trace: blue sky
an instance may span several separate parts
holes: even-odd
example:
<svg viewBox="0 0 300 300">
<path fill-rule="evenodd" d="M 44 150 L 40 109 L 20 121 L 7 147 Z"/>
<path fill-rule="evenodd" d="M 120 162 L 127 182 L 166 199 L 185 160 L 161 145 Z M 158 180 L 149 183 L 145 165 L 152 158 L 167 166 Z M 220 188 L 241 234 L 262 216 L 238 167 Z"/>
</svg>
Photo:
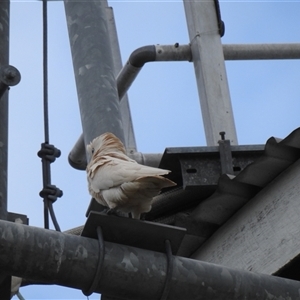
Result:
<svg viewBox="0 0 300 300">
<path fill-rule="evenodd" d="M 8 211 L 25 214 L 29 217 L 31 226 L 43 227 L 43 202 L 38 193 L 42 188 L 42 172 L 40 159 L 36 155 L 43 141 L 42 74 L 42 3 L 38 1 L 19 1 L 11 1 L 10 64 L 18 68 L 22 76 L 21 83 L 10 89 L 9 136 Z M 205 146 L 206 144 L 194 72 L 193 64 L 188 62 L 156 62 L 146 64 L 129 91 L 129 97 L 138 151 L 145 153 L 162 153 L 166 147 L 191 146 Z M 49 17 L 49 88 L 50 142 L 62 151 L 62 156 L 52 164 L 52 183 L 63 190 L 64 196 L 53 205 L 62 230 L 66 230 L 85 223 L 85 213 L 90 200 L 87 190 L 85 172 L 72 169 L 67 159 L 69 153 L 82 131 L 65 17 L 63 1 L 57 1 L 48 3 Z M 300 60 L 283 60 L 281 61 L 234 61 L 226 62 L 227 73 L 239 144 L 263 144 L 271 136 L 283 138 L 299 126 L 300 96 Z M 300 1 L 224 1 L 220 0 L 222 18 L 226 26 L 225 36 L 221 39 L 223 44 L 262 43 L 298 43 L 300 39 Z M 125 1 L 108 1 L 114 10 L 123 62 L 127 60 L 132 51 L 141 46 L 156 44 L 185 44 L 189 42 L 184 10 L 182 1 Z M 56 286 L 31 286 L 20 289 L 25 299 L 87 299 L 80 291 Z M 99 295 L 95 294 L 88 299 L 99 299 Z"/>
</svg>

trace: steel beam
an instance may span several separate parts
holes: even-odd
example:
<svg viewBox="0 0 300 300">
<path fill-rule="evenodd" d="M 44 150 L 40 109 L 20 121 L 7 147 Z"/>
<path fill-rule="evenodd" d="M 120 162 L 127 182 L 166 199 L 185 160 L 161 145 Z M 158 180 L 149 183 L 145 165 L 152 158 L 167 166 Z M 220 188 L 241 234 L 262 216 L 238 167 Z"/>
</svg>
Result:
<svg viewBox="0 0 300 300">
<path fill-rule="evenodd" d="M 99 252 L 99 244 L 97 240 L 14 223 L 0 220 L 0 268 L 13 275 L 41 282 L 60 285 L 84 290 L 90 286 L 94 279 L 98 262 Z M 300 299 L 300 282 L 211 264 L 177 256 L 173 256 L 172 264 L 173 269 L 169 282 L 169 290 L 168 299 L 220 300 L 249 299 Z M 166 254 L 112 243 L 104 242 L 104 259 L 100 275 L 97 280 L 95 292 L 117 298 L 121 296 L 128 299 L 160 299 L 164 288 L 168 266 Z"/>
<path fill-rule="evenodd" d="M 76 83 L 85 146 L 94 138 L 103 133 L 108 131 L 113 133 L 117 136 L 124 142 L 124 137 L 122 121 L 119 109 L 119 102 L 114 73 L 112 56 L 106 18 L 106 3 L 102 1 L 80 1 L 64 0 L 68 29 Z"/>
<path fill-rule="evenodd" d="M 228 84 L 226 71 L 217 18 L 215 0 L 204 1 L 190 0 L 184 0 L 184 5 L 191 46 L 197 84 L 207 144 L 209 146 L 217 145 L 219 138 L 219 132 L 224 131 L 227 137 L 233 145 L 237 145 L 237 138 Z"/>
</svg>

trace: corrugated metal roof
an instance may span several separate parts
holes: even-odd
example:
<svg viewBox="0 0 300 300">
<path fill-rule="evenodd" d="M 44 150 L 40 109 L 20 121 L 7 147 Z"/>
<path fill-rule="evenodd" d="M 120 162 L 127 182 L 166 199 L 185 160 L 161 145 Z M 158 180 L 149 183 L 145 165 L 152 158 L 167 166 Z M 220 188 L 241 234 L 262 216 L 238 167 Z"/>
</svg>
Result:
<svg viewBox="0 0 300 300">
<path fill-rule="evenodd" d="M 237 157 L 244 163 L 243 167 L 236 168 L 235 176 L 221 174 L 220 168 L 216 167 L 216 163 L 218 147 L 207 147 L 205 152 L 204 147 L 198 148 L 167 148 L 160 167 L 174 168 L 173 174 L 184 187 L 163 194 L 156 198 L 151 212 L 145 217 L 150 220 L 172 224 L 187 228 L 187 234 L 184 239 L 178 255 L 189 256 L 225 222 L 246 203 L 280 174 L 300 158 L 300 127 L 282 140 L 272 137 L 266 142 L 263 152 L 261 145 L 253 146 L 232 146 L 233 164 L 236 164 Z M 185 184 L 184 173 L 183 167 L 188 165 L 192 171 L 193 178 L 190 185 Z M 214 183 L 217 171 L 218 173 L 218 182 Z M 204 176 L 207 184 L 202 183 Z M 208 168 L 201 171 L 197 168 Z M 245 166 L 246 161 L 250 162 Z M 181 178 L 178 177 L 181 172 Z"/>
</svg>

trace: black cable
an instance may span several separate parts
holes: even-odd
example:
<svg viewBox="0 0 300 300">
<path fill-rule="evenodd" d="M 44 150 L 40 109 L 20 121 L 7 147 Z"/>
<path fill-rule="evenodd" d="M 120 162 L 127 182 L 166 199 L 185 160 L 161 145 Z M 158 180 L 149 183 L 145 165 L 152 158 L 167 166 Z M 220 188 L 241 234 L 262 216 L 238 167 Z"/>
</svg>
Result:
<svg viewBox="0 0 300 300">
<path fill-rule="evenodd" d="M 173 272 L 173 267 L 174 269 L 173 262 L 173 257 L 172 253 L 171 244 L 169 240 L 166 240 L 165 243 L 166 252 L 167 260 L 167 266 L 166 277 L 163 291 L 160 300 L 165 300 L 167 299 L 171 288 L 171 284 Z"/>
<path fill-rule="evenodd" d="M 54 226 L 57 231 L 61 231 L 57 221 L 53 208 L 53 204 L 57 198 L 62 196 L 62 191 L 51 184 L 51 171 L 50 164 L 55 161 L 56 158 L 60 156 L 60 150 L 56 149 L 54 146 L 49 144 L 49 128 L 48 95 L 48 21 L 47 0 L 43 0 L 42 4 L 43 6 L 42 12 L 43 24 L 43 92 L 44 126 L 44 136 L 45 142 L 41 144 L 41 149 L 38 153 L 38 155 L 42 160 L 43 184 L 43 189 L 40 193 L 40 195 L 44 200 L 44 228 L 49 229 L 49 211 Z"/>
<path fill-rule="evenodd" d="M 53 207 L 53 204 L 50 200 L 48 203 L 48 207 L 50 214 L 55 230 L 61 232 L 61 230 L 55 215 Z"/>
<path fill-rule="evenodd" d="M 48 49 L 48 21 L 47 0 L 43 0 L 43 88 L 44 110 L 44 129 L 45 143 L 49 143 L 49 129 L 48 108 Z"/>
<path fill-rule="evenodd" d="M 48 55 L 47 50 L 48 46 L 47 35 L 48 30 L 47 9 L 47 0 L 43 0 L 42 4 L 43 6 L 43 10 L 42 14 L 43 16 L 43 98 L 44 120 L 44 135 L 45 143 L 49 144 L 49 135 L 48 104 Z M 48 205 L 49 201 L 47 195 L 44 198 L 44 228 L 49 229 L 49 220 Z M 49 181 L 49 173 L 50 165 L 47 161 L 43 160 L 43 182 L 44 188 Z"/>
</svg>

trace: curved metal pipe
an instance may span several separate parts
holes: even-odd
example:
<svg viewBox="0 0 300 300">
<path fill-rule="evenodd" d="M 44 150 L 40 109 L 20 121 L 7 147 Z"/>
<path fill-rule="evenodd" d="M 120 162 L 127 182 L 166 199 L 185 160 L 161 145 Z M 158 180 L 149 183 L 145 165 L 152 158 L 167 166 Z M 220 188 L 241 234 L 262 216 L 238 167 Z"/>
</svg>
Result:
<svg viewBox="0 0 300 300">
<path fill-rule="evenodd" d="M 82 133 L 80 136 L 73 147 L 68 156 L 68 161 L 70 165 L 74 168 L 78 170 L 85 170 L 87 165 L 87 161 L 85 144 L 84 142 L 83 135 Z"/>
<path fill-rule="evenodd" d="M 191 61 L 192 59 L 190 45 L 180 45 L 177 43 L 173 45 L 153 45 L 141 47 L 132 52 L 128 60 L 117 76 L 117 85 L 119 96 L 120 101 L 124 95 L 127 91 L 135 79 L 145 63 L 149 62 L 160 61 Z"/>
<path fill-rule="evenodd" d="M 177 43 L 173 45 L 153 45 L 141 47 L 133 51 L 124 67 L 120 71 L 116 79 L 119 98 L 120 102 L 123 97 L 142 68 L 145 63 L 152 61 L 192 61 L 190 45 L 180 45 Z M 81 135 L 69 154 L 68 159 L 69 162 L 72 167 L 79 170 L 85 170 L 87 163 L 83 136 Z M 128 155 L 139 163 L 151 166 L 158 166 L 162 154 L 144 154 L 136 152 Z"/>
<path fill-rule="evenodd" d="M 133 51 L 126 63 L 119 73 L 116 79 L 119 98 L 121 100 L 141 70 L 145 63 L 153 61 L 192 61 L 192 55 L 190 45 L 181 45 L 177 44 L 171 45 L 153 45 L 141 47 Z M 300 43 L 293 43 L 291 44 L 227 44 L 223 45 L 224 60 L 250 60 L 273 59 L 300 59 Z M 84 170 L 86 166 L 85 149 L 82 136 L 81 136 L 69 154 L 69 164 L 76 169 Z"/>
<path fill-rule="evenodd" d="M 85 170 L 87 165 L 87 162 L 84 142 L 83 140 L 83 136 L 82 134 L 79 138 L 71 151 L 68 156 L 68 161 L 70 165 L 74 168 L 78 170 Z M 138 162 L 140 164 L 141 164 L 154 167 L 158 167 L 161 159 L 162 155 L 161 153 L 147 153 L 145 154 L 140 152 L 136 152 L 130 151 L 130 152 L 126 154 L 131 158 Z"/>
<path fill-rule="evenodd" d="M 127 154 L 130 158 L 135 160 L 136 161 L 140 164 L 141 164 L 153 167 L 158 167 L 159 165 L 163 154 L 159 153 L 144 153 L 146 154 L 139 152 L 132 152 L 134 153 L 129 153 Z"/>
</svg>

